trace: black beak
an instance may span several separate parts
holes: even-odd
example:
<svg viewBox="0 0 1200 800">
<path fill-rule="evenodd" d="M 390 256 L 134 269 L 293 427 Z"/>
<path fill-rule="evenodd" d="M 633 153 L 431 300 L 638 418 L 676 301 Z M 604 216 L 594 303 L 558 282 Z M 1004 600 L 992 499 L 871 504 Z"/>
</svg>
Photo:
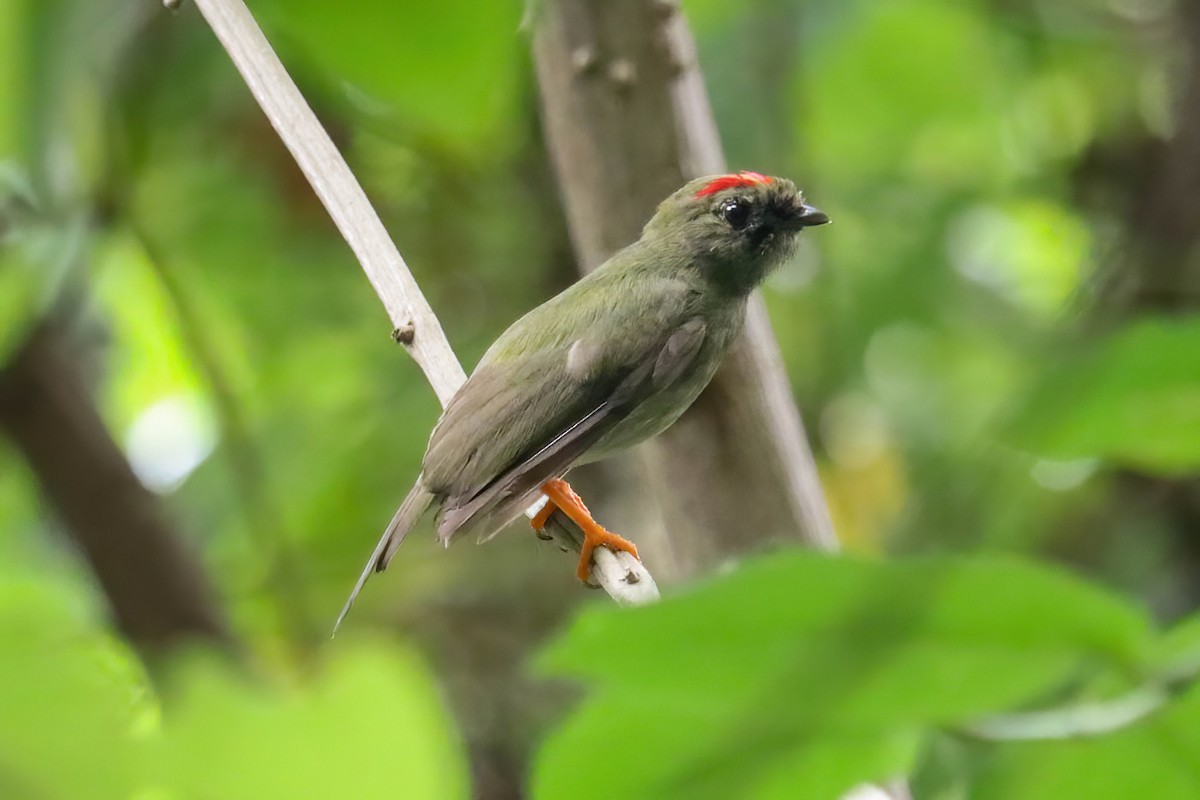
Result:
<svg viewBox="0 0 1200 800">
<path fill-rule="evenodd" d="M 807 204 L 801 204 L 798 214 L 795 219 L 796 223 L 799 227 L 808 227 L 822 225 L 830 222 L 829 216 L 820 210 Z"/>
</svg>

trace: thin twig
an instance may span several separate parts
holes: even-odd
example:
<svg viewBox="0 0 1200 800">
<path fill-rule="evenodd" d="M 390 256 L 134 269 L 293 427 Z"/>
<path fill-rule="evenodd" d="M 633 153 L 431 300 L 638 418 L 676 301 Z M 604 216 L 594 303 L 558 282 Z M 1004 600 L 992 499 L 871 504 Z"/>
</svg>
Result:
<svg viewBox="0 0 1200 800">
<path fill-rule="evenodd" d="M 277 57 L 242 0 L 194 0 L 197 6 L 236 66 L 254 96 L 357 257 L 389 315 L 396 340 L 403 344 L 425 375 L 443 407 L 467 379 L 435 315 L 358 182 Z M 597 548 L 591 576 L 620 604 L 642 604 L 658 597 L 651 574 L 637 559 L 625 552 L 614 553 Z M 547 527 L 563 547 L 579 550 L 583 535 L 557 511 Z"/>
<path fill-rule="evenodd" d="M 995 743 L 1058 740 L 1093 737 L 1123 729 L 1144 719 L 1161 708 L 1172 695 L 1162 686 L 1146 686 L 1109 701 L 1085 704 L 1043 711 L 993 715 L 968 724 L 953 728 L 952 732 L 964 738 Z"/>
<path fill-rule="evenodd" d="M 1118 731 L 1137 724 L 1160 710 L 1171 700 L 1193 687 L 1200 678 L 1200 653 L 1192 653 L 1144 683 L 1126 693 L 1111 699 L 1043 710 L 993 715 L 951 728 L 950 732 L 963 738 L 992 743 L 1061 740 L 1090 738 Z"/>
</svg>

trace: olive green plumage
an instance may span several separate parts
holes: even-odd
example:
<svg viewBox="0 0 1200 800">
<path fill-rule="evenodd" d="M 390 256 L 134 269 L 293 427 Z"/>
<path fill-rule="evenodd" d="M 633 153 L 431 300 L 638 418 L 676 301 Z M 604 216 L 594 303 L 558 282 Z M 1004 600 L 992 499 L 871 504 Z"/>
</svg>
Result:
<svg viewBox="0 0 1200 800">
<path fill-rule="evenodd" d="M 664 201 L 636 241 L 563 292 L 526 314 L 499 337 L 449 404 L 431 436 L 417 483 L 385 532 L 347 604 L 347 609 L 372 570 L 383 570 L 406 534 L 430 505 L 438 507 L 437 532 L 443 542 L 470 530 L 489 537 L 525 511 L 545 481 L 561 476 L 573 466 L 605 456 L 656 435 L 677 419 L 708 383 L 741 327 L 750 291 L 792 252 L 800 228 L 828 221 L 824 214 L 807 205 L 791 181 L 748 173 L 693 180 Z"/>
</svg>

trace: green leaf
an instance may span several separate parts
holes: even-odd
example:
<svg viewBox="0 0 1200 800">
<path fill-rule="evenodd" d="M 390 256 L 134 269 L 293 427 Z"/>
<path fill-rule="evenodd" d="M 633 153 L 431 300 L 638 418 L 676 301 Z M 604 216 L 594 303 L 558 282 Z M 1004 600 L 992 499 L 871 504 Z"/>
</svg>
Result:
<svg viewBox="0 0 1200 800">
<path fill-rule="evenodd" d="M 1200 317 L 1152 319 L 1132 324 L 1068 361 L 1051 365 L 1011 424 L 1012 434 L 1018 444 L 1044 456 L 1058 459 L 1105 458 L 1156 472 L 1179 473 L 1200 468 Z"/>
<path fill-rule="evenodd" d="M 143 733 L 157 714 L 137 661 L 121 643 L 97 631 L 81 610 L 87 607 L 87 600 L 45 580 L 40 583 L 17 581 L 0 582 L 0 702 L 0 795 L 7 797 L 52 798 L 86 797 L 127 800 L 139 786 L 144 764 Z"/>
<path fill-rule="evenodd" d="M 432 680 L 413 653 L 377 646 L 339 647 L 334 658 L 311 683 L 286 691 L 264 691 L 232 676 L 206 669 L 195 670 L 185 679 L 180 702 L 171 709 L 165 755 L 180 798 L 220 798 L 224 800 L 311 797 L 397 798 L 463 798 L 469 794 L 464 759 L 451 733 Z"/>
<path fill-rule="evenodd" d="M 915 752 L 916 734 L 922 726 L 944 724 L 1023 702 L 1088 667 L 1137 662 L 1146 648 L 1147 624 L 1141 614 L 1094 587 L 1047 568 L 1006 560 L 922 559 L 885 564 L 797 552 L 758 561 L 681 597 L 635 611 L 590 610 L 542 656 L 543 669 L 583 679 L 594 691 L 579 713 L 549 742 L 539 759 L 534 785 L 539 797 L 659 797 L 731 796 L 734 787 L 761 786 L 761 793 L 733 792 L 740 796 L 773 797 L 781 775 L 807 775 L 805 797 L 834 796 L 859 781 L 884 779 L 905 771 Z M 595 771 L 587 766 L 597 751 L 615 768 Z"/>
<path fill-rule="evenodd" d="M 970 796 L 979 800 L 1060 800 L 1065 797 L 1095 797 L 1107 800 L 1141 800 L 1150 796 L 1157 800 L 1192 800 L 1200 794 L 1200 692 L 1194 690 L 1158 714 L 1130 728 L 1103 737 L 1057 742 L 1029 743 L 1005 747 L 992 759 L 973 787 Z"/>
<path fill-rule="evenodd" d="M 392 647 L 340 640 L 329 662 L 287 689 L 249 681 L 209 654 L 195 653 L 171 663 L 171 691 L 162 710 L 136 657 L 121 643 L 101 630 L 87 613 L 92 597 L 50 583 L 7 579 L 0 582 L 0 762 L 0 796 L 18 798 L 114 798 L 148 797 L 207 798 L 268 800 L 300 797 L 411 798 L 441 800 L 468 796 L 466 765 L 431 676 L 413 653 Z"/>
<path fill-rule="evenodd" d="M 630 692 L 613 692 L 594 697 L 546 742 L 537 759 L 533 785 L 534 798 L 663 798 L 716 799 L 721 798 L 835 798 L 867 776 L 903 775 L 915 757 L 918 742 L 914 730 L 845 732 L 795 731 L 760 718 L 733 719 L 722 697 L 697 696 L 690 705 Z"/>
<path fill-rule="evenodd" d="M 1151 654 L 1152 667 L 1155 673 L 1171 679 L 1194 672 L 1200 665 L 1200 613 L 1194 613 L 1175 624 L 1154 642 Z"/>
</svg>

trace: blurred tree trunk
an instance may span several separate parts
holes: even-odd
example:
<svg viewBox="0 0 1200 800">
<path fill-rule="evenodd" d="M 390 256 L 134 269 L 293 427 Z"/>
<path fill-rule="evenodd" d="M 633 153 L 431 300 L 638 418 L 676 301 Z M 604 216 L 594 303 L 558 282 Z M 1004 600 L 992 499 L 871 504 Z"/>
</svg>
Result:
<svg viewBox="0 0 1200 800">
<path fill-rule="evenodd" d="M 1116 198 L 1116 215 L 1126 223 L 1121 243 L 1101 274 L 1089 322 L 1104 328 L 1142 314 L 1196 313 L 1200 308 L 1200 2 L 1180 3 L 1175 12 L 1178 41 L 1184 51 L 1176 81 L 1175 132 L 1166 140 L 1148 137 L 1139 140 L 1102 144 L 1083 164 L 1077 179 L 1087 198 Z M 1175 546 L 1164 567 L 1143 590 L 1167 617 L 1191 613 L 1200 602 L 1200 501 L 1200 478 L 1183 476 L 1171 478 L 1127 472 L 1119 476 L 1118 490 L 1112 496 L 1114 518 L 1126 520 L 1125 529 L 1140 531 L 1147 518 L 1155 519 L 1169 531 Z"/>
<path fill-rule="evenodd" d="M 592 270 L 618 249 L 636 239 L 658 203 L 690 178 L 727 169 L 689 28 L 675 0 L 547 0 L 536 9 L 534 50 L 546 137 L 559 182 L 580 270 Z M 707 571 L 729 557 L 772 541 L 802 541 L 825 550 L 838 547 L 811 453 L 761 295 L 751 296 L 745 328 L 710 386 L 674 426 L 642 449 L 648 474 L 667 526 L 666 543 L 652 552 L 674 557 L 667 569 L 653 561 L 654 574 L 667 578 Z M 907 787 L 900 781 L 886 790 L 894 798 L 908 797 Z"/>
<path fill-rule="evenodd" d="M 87 560 L 110 605 L 117 627 L 146 655 L 154 656 L 186 640 L 202 640 L 229 647 L 234 643 L 224 617 L 216 605 L 196 557 L 171 528 L 158 499 L 140 483 L 97 412 L 61 334 L 52 321 L 38 327 L 0 372 L 0 426 L 25 458 L 45 496 L 61 518 L 70 537 Z"/>
<path fill-rule="evenodd" d="M 1125 158 L 1101 159 L 1102 180 L 1112 181 L 1123 204 L 1122 218 L 1128 221 L 1123 249 L 1110 264 L 1099 291 L 1101 311 L 1118 318 L 1145 311 L 1195 311 L 1200 303 L 1200 138 L 1200 3 L 1181 3 L 1176 13 L 1179 24 L 1177 29 L 1186 52 L 1183 71 L 1178 77 L 1179 90 L 1175 116 L 1176 130 L 1169 140 L 1140 142 L 1130 150 L 1134 155 L 1132 163 Z"/>
<path fill-rule="evenodd" d="M 719 140 L 703 85 L 690 32 L 676 4 L 670 0 L 550 0 L 536 9 L 534 48 L 547 139 L 558 176 L 580 269 L 588 271 L 635 238 L 661 201 L 691 177 L 725 171 Z M 768 541 L 797 540 L 830 550 L 837 546 L 813 461 L 760 295 L 752 296 L 745 330 L 709 388 L 673 428 L 643 449 L 648 474 L 669 529 L 669 544 L 651 551 L 655 574 L 693 574 Z M 660 565 L 652 555 L 671 552 L 675 565 Z"/>
</svg>

